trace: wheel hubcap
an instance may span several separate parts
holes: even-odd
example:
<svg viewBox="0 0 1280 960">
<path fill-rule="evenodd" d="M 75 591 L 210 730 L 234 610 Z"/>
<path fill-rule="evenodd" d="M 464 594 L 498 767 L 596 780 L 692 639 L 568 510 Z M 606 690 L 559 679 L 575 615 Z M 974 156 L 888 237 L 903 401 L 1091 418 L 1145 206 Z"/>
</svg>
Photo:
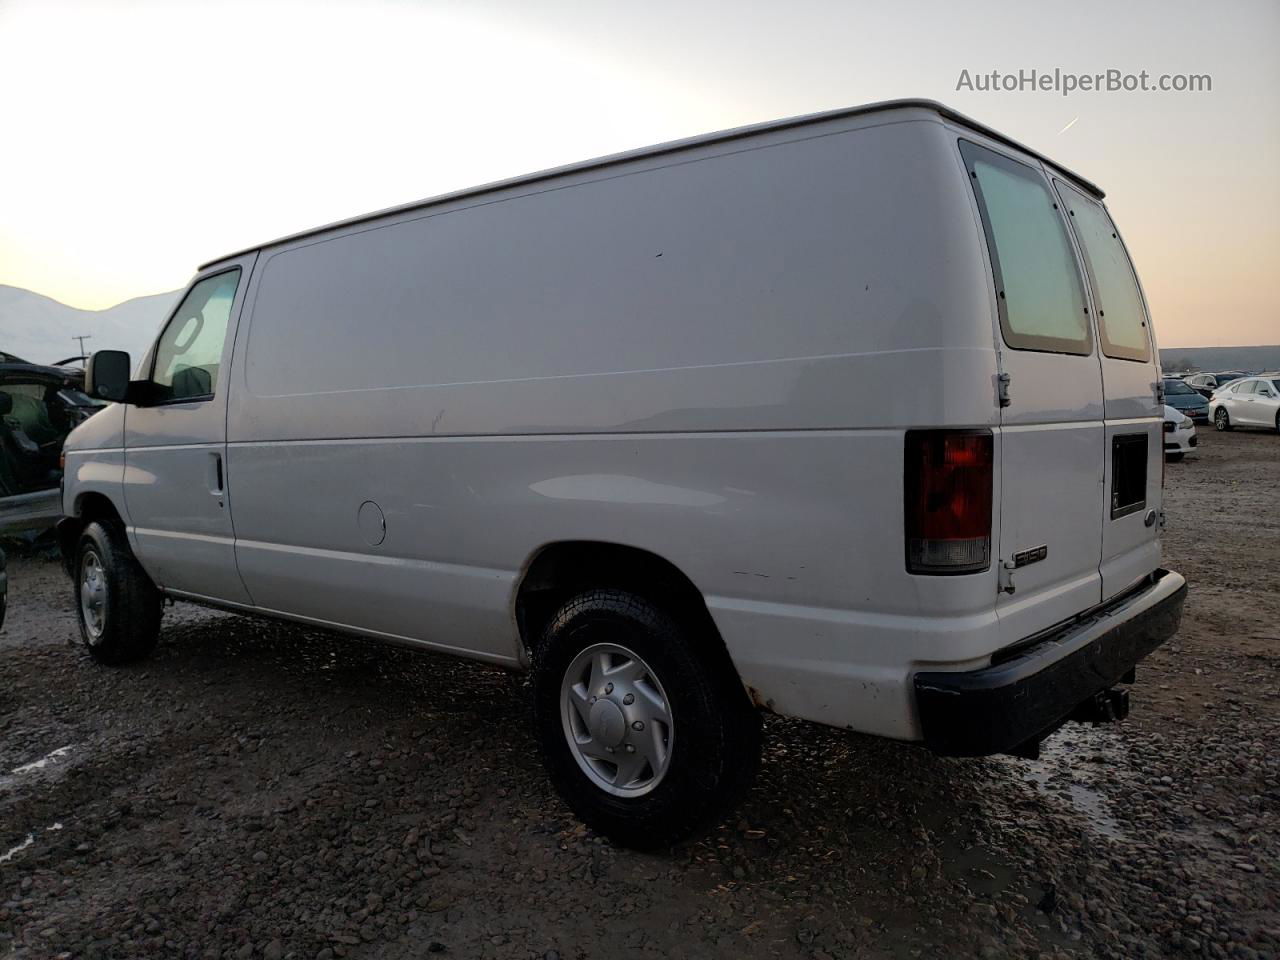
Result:
<svg viewBox="0 0 1280 960">
<path fill-rule="evenodd" d="M 583 772 L 600 788 L 616 796 L 640 796 L 652 790 L 663 780 L 669 766 L 674 732 L 668 698 L 655 673 L 637 654 L 623 646 L 607 643 L 590 646 L 574 659 L 563 678 L 561 694 L 563 728 L 570 750 Z"/>
<path fill-rule="evenodd" d="M 95 645 L 101 640 L 105 625 L 107 602 L 107 590 L 105 572 L 96 551 L 88 549 L 82 557 L 80 575 L 80 602 L 83 619 L 90 644 Z"/>
</svg>

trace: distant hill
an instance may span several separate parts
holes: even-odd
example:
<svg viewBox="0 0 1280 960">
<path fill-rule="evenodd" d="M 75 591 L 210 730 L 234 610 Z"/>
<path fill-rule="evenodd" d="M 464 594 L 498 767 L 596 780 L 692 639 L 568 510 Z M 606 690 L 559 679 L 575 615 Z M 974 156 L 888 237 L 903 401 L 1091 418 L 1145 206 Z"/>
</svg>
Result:
<svg viewBox="0 0 1280 960">
<path fill-rule="evenodd" d="M 0 284 L 0 349 L 32 362 L 49 364 L 80 353 L 75 335 L 89 335 L 84 348 L 89 352 L 101 349 L 118 349 L 128 351 L 135 361 L 144 353 L 158 332 L 179 291 L 135 298 L 104 310 L 94 311 L 77 309 L 28 290 Z"/>
<path fill-rule="evenodd" d="M 1192 370 L 1209 372 L 1237 370 L 1247 372 L 1260 372 L 1266 370 L 1280 370 L 1280 345 L 1263 346 L 1175 348 L 1160 349 L 1163 370 L 1170 372 L 1181 372 L 1185 370 Z"/>
</svg>

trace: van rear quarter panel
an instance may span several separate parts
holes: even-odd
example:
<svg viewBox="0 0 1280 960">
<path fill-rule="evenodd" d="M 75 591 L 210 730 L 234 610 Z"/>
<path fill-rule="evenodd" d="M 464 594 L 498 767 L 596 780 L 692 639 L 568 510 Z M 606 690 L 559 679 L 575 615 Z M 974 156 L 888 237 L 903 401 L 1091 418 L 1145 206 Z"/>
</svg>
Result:
<svg viewBox="0 0 1280 960">
<path fill-rule="evenodd" d="M 521 656 L 511 606 L 522 566 L 546 543 L 579 538 L 633 545 L 671 560 L 700 588 L 745 683 L 781 712 L 898 737 L 916 736 L 908 686 L 912 664 L 979 662 L 989 652 L 996 574 L 919 578 L 905 573 L 902 532 L 903 430 L 923 426 L 994 426 L 997 422 L 991 295 L 962 173 L 944 127 L 926 111 L 910 109 L 718 143 L 396 215 L 265 249 L 254 275 L 234 359 L 228 422 L 228 470 L 241 574 L 257 606 L 514 664 Z M 360 535 L 357 511 L 369 499 L 386 515 L 386 540 L 373 546 Z"/>
</svg>

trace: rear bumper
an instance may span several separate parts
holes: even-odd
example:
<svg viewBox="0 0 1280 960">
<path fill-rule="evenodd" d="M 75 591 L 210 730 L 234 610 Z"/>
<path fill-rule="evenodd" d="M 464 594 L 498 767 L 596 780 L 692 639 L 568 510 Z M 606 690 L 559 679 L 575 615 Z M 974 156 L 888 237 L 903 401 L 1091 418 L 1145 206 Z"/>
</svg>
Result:
<svg viewBox="0 0 1280 960">
<path fill-rule="evenodd" d="M 1178 630 L 1187 588 L 1184 578 L 1175 572 L 1159 570 L 1139 588 L 1023 646 L 1011 658 L 985 668 L 963 672 L 925 672 L 914 674 L 914 688 L 925 744 L 938 755 L 979 756 L 1008 752 L 1038 741 L 1059 727 L 1082 704 L 1118 682 L 1140 661 Z"/>
</svg>

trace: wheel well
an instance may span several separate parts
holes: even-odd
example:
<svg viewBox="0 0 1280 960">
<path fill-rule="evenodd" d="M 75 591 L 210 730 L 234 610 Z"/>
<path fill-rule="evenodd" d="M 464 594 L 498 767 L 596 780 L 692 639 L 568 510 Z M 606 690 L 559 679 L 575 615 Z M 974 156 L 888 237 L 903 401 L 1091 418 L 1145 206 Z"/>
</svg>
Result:
<svg viewBox="0 0 1280 960">
<path fill-rule="evenodd" d="M 622 589 L 644 597 L 695 628 L 696 635 L 709 638 L 728 661 L 727 651 L 699 590 L 685 574 L 669 561 L 649 551 L 620 544 L 592 541 L 564 541 L 547 545 L 535 554 L 528 565 L 516 594 L 515 613 L 522 640 L 527 650 L 534 646 L 560 607 L 573 596 L 587 589 L 603 587 Z"/>
<path fill-rule="evenodd" d="M 64 566 L 70 572 L 74 559 L 74 552 L 81 533 L 90 522 L 101 520 L 121 524 L 121 518 L 113 503 L 106 495 L 95 492 L 88 492 L 78 497 L 75 503 L 75 514 L 63 518 L 56 527 L 56 535 Z"/>
</svg>

